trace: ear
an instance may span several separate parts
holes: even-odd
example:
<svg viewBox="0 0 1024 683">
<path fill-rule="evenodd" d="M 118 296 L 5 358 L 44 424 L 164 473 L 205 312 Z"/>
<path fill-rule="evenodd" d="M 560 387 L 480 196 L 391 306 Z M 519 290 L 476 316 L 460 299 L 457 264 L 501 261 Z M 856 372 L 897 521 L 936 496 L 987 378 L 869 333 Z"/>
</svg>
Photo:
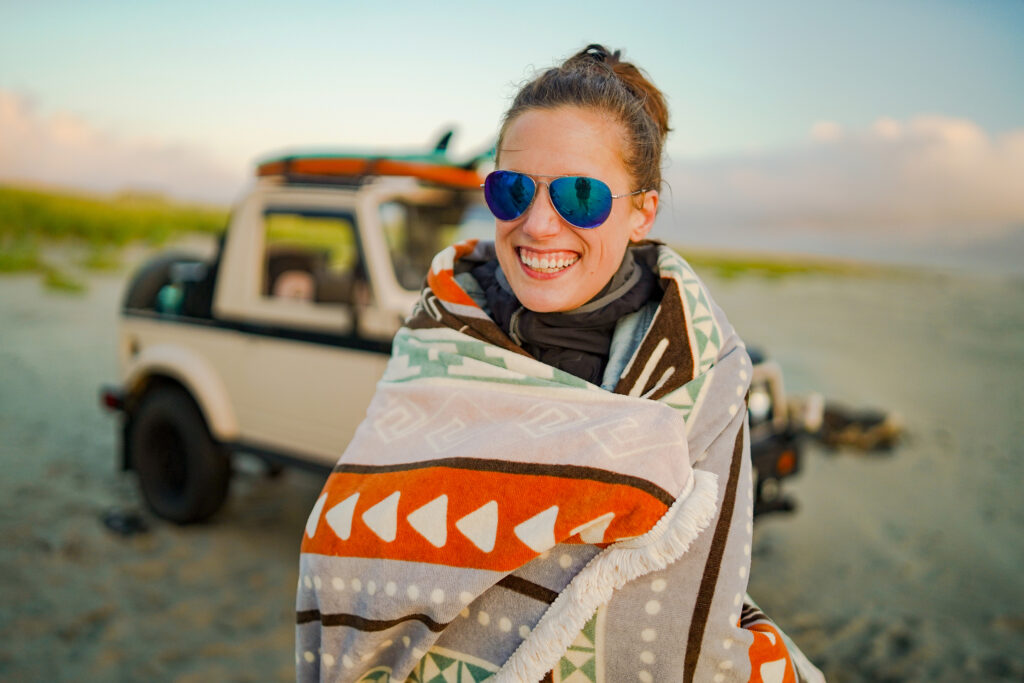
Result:
<svg viewBox="0 0 1024 683">
<path fill-rule="evenodd" d="M 643 204 L 638 208 L 634 206 L 632 222 L 630 233 L 630 241 L 634 242 L 638 242 L 644 239 L 650 231 L 653 226 L 656 217 L 659 198 L 658 190 L 649 190 L 642 195 L 643 199 Z"/>
</svg>

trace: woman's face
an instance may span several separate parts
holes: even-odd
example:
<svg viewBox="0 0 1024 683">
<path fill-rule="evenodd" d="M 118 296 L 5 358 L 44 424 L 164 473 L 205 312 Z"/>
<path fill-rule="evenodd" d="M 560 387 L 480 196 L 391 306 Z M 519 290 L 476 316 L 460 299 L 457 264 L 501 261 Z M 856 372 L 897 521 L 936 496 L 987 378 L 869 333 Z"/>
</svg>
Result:
<svg viewBox="0 0 1024 683">
<path fill-rule="evenodd" d="M 578 307 L 594 297 L 617 271 L 629 242 L 642 239 L 649 232 L 656 214 L 658 193 L 653 190 L 643 194 L 643 207 L 636 208 L 637 196 L 613 199 L 611 212 L 605 223 L 593 229 L 575 228 L 561 218 L 551 204 L 546 186 L 538 183 L 537 195 L 528 210 L 519 218 L 509 221 L 496 220 L 496 249 L 499 263 L 519 301 L 528 309 L 538 312 L 567 311 Z M 530 110 L 518 116 L 507 128 L 499 154 L 498 169 L 516 171 L 536 176 L 580 175 L 593 177 L 606 183 L 616 195 L 636 190 L 622 160 L 623 129 L 619 123 L 592 110 L 575 107 L 565 107 L 552 110 Z"/>
</svg>

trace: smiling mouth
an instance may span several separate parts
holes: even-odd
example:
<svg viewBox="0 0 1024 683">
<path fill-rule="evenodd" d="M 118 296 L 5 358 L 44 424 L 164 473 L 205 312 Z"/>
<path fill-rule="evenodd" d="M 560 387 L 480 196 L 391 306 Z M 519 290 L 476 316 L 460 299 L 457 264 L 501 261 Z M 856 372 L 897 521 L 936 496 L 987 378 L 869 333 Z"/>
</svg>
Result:
<svg viewBox="0 0 1024 683">
<path fill-rule="evenodd" d="M 570 251 L 538 252 L 520 246 L 516 251 L 522 264 L 533 270 L 543 273 L 550 274 L 565 270 L 577 262 L 580 258 L 579 254 Z"/>
</svg>

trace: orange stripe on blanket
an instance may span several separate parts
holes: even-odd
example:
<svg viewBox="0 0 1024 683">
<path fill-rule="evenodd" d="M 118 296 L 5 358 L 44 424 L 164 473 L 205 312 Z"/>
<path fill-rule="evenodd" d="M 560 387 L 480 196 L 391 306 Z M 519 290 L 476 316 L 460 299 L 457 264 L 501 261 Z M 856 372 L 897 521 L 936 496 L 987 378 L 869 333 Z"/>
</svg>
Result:
<svg viewBox="0 0 1024 683">
<path fill-rule="evenodd" d="M 646 533 L 667 511 L 665 503 L 630 485 L 554 476 L 428 467 L 394 472 L 366 473 L 337 472 L 331 475 L 309 519 L 302 546 L 302 553 L 402 560 L 510 572 L 559 542 L 605 543 Z"/>
<path fill-rule="evenodd" d="M 428 272 L 427 283 L 434 294 L 443 301 L 462 305 L 477 306 L 473 300 L 454 279 L 454 274 L 452 268 L 446 268 L 437 273 L 432 269 Z M 472 252 L 478 241 L 477 239 L 470 239 L 453 245 L 455 254 L 453 261 L 457 261 Z"/>
<path fill-rule="evenodd" d="M 754 639 L 748 651 L 751 668 L 750 683 L 796 683 L 793 665 L 786 646 L 778 630 L 768 622 L 760 621 L 749 626 L 748 630 L 752 632 Z"/>
</svg>

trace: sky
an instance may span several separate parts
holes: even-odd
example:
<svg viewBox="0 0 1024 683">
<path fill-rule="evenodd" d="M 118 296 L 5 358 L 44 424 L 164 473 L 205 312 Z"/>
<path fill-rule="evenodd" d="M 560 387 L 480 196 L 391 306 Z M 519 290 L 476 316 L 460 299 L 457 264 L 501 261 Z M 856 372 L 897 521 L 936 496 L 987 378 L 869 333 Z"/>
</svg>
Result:
<svg viewBox="0 0 1024 683">
<path fill-rule="evenodd" d="M 38 182 L 105 192 L 142 188 L 192 200 L 231 203 L 243 191 L 256 159 L 284 150 L 346 148 L 409 150 L 425 148 L 447 127 L 457 128 L 452 154 L 464 157 L 489 146 L 517 84 L 593 41 L 623 50 L 667 96 L 671 117 L 660 229 L 665 239 L 848 253 L 943 248 L 1003 252 L 1002 245 L 1024 243 L 1024 2 L 1017 0 L 796 1 L 553 3 L 303 1 L 289 2 L 0 1 L 0 180 Z"/>
</svg>

